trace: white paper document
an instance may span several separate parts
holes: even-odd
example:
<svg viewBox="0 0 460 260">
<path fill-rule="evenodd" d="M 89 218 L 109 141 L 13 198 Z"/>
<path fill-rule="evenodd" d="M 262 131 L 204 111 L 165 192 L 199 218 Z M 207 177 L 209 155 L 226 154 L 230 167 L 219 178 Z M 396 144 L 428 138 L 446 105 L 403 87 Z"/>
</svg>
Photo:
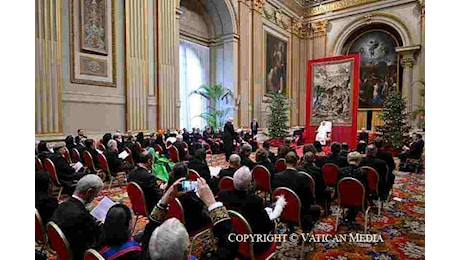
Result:
<svg viewBox="0 0 460 260">
<path fill-rule="evenodd" d="M 83 166 L 84 165 L 80 162 L 77 162 L 77 164 L 76 162 L 74 166 L 75 172 L 79 172 L 79 171 Z"/>
<path fill-rule="evenodd" d="M 108 211 L 115 203 L 109 198 L 107 196 L 103 196 L 105 197 L 96 205 L 96 207 L 89 213 L 97 219 L 103 222 L 104 222 Z"/>
<path fill-rule="evenodd" d="M 211 176 L 218 177 L 218 175 L 222 168 L 217 166 L 218 167 L 209 167 Z"/>
<path fill-rule="evenodd" d="M 121 152 L 118 156 L 119 158 L 123 160 L 129 155 L 127 151 L 125 151 Z"/>
</svg>

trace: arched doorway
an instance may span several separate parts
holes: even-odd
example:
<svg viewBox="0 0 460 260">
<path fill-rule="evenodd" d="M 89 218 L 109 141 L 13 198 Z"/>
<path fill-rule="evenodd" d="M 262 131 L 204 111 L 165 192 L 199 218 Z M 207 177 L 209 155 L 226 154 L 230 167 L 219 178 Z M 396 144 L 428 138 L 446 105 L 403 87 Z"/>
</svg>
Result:
<svg viewBox="0 0 460 260">
<path fill-rule="evenodd" d="M 386 24 L 374 24 L 362 27 L 350 34 L 342 48 L 342 54 L 361 53 L 360 70 L 360 88 L 358 112 L 358 128 L 365 128 L 369 130 L 376 131 L 383 123 L 379 118 L 386 95 L 393 90 L 401 90 L 402 82 L 402 68 L 399 61 L 399 57 L 396 48 L 403 45 L 401 37 L 397 31 L 392 27 Z"/>
</svg>

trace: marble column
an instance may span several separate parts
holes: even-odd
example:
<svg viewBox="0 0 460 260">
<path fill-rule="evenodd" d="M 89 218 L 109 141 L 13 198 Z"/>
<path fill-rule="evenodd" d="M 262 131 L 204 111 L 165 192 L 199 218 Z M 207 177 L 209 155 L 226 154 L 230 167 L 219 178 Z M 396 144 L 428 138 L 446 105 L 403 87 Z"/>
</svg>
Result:
<svg viewBox="0 0 460 260">
<path fill-rule="evenodd" d="M 158 50 L 158 90 L 159 104 L 158 108 L 159 116 L 159 128 L 165 128 L 174 129 L 179 127 L 179 114 L 180 110 L 179 91 L 179 59 L 178 55 L 179 49 L 179 17 L 181 13 L 180 8 L 180 0 L 158 0 Z"/>
<path fill-rule="evenodd" d="M 43 0 L 36 0 L 36 22 L 35 45 L 35 135 L 58 135 L 62 133 L 62 71 L 61 63 L 62 59 L 61 46 L 61 1 Z"/>
<path fill-rule="evenodd" d="M 148 4 L 147 0 L 137 1 L 139 0 L 128 0 L 125 2 L 126 32 L 126 104 L 127 109 L 126 126 L 127 131 L 149 131 L 148 122 L 148 104 L 147 100 L 149 89 L 149 66 L 148 43 L 148 15 L 147 17 Z"/>
<path fill-rule="evenodd" d="M 396 48 L 396 50 L 400 56 L 400 62 L 403 68 L 403 82 L 401 87 L 402 91 L 402 97 L 406 99 L 407 103 L 407 111 L 411 113 L 414 107 L 413 102 L 413 92 L 414 92 L 413 88 L 414 84 L 413 75 L 413 68 L 416 61 L 416 56 L 421 47 L 418 45 L 416 46 L 408 46 L 400 47 Z"/>
<path fill-rule="evenodd" d="M 321 21 L 313 22 L 311 27 L 312 29 L 313 47 L 313 55 L 314 59 L 317 59 L 326 57 L 326 44 L 327 36 L 328 20 L 325 20 Z"/>
<path fill-rule="evenodd" d="M 264 72 L 262 68 L 264 67 L 264 49 L 256 46 L 264 46 L 264 40 L 262 14 L 264 5 L 264 1 L 254 1 L 252 4 L 252 22 L 253 34 L 252 43 L 253 57 L 251 67 L 253 76 L 252 77 L 252 85 L 250 95 L 250 104 L 252 104 L 248 107 L 252 110 L 250 114 L 247 122 L 243 124 L 249 126 L 251 119 L 255 119 L 259 122 L 265 122 L 265 117 L 264 119 L 265 114 L 262 107 L 263 97 L 261 93 L 265 93 L 264 76 Z M 262 123 L 259 124 L 262 126 Z"/>
</svg>

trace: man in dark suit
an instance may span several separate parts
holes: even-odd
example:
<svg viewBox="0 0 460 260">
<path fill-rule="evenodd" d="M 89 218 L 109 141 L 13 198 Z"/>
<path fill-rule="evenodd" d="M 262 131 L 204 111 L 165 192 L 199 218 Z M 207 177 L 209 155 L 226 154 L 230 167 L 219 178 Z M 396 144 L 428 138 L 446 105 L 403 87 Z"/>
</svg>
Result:
<svg viewBox="0 0 460 260">
<path fill-rule="evenodd" d="M 366 151 L 366 157 L 363 158 L 360 164 L 360 166 L 367 166 L 371 167 L 376 170 L 379 176 L 379 187 L 378 185 L 379 192 L 379 196 L 381 199 L 385 199 L 387 194 L 388 194 L 387 187 L 388 189 L 387 179 L 388 179 L 387 175 L 387 171 L 388 167 L 387 168 L 386 162 L 376 157 L 378 151 L 377 147 L 373 144 L 371 144 L 367 146 Z"/>
<path fill-rule="evenodd" d="M 223 149 L 225 153 L 226 159 L 226 161 L 228 161 L 233 149 L 233 143 L 236 139 L 236 134 L 234 130 L 233 122 L 233 118 L 229 118 L 227 122 L 225 123 L 223 137 Z"/>
<path fill-rule="evenodd" d="M 247 166 L 251 171 L 255 165 L 255 164 L 249 157 L 252 151 L 252 146 L 246 143 L 245 142 L 242 146 L 241 153 L 240 152 L 241 164 L 243 166 Z"/>
<path fill-rule="evenodd" d="M 132 165 L 124 163 L 122 159 L 118 157 L 118 153 L 117 142 L 114 140 L 109 140 L 107 144 L 107 146 L 103 153 L 105 156 L 107 160 L 108 166 L 112 175 L 115 176 L 119 172 L 126 172 L 134 167 Z"/>
<path fill-rule="evenodd" d="M 383 149 L 384 143 L 383 138 L 379 137 L 378 137 L 374 139 L 374 143 L 378 150 L 376 157 L 385 161 L 388 167 L 388 174 L 387 185 L 386 190 L 389 192 L 394 184 L 395 176 L 393 172 L 395 169 L 395 164 L 394 159 L 391 153 L 386 151 Z"/>
<path fill-rule="evenodd" d="M 96 149 L 95 141 L 92 139 L 86 139 L 85 144 L 86 150 L 91 154 L 95 168 L 98 169 L 102 168 L 101 167 L 98 158 L 99 153 Z"/>
<path fill-rule="evenodd" d="M 270 150 L 270 141 L 267 140 L 263 142 L 263 148 L 268 151 L 268 157 L 271 162 L 274 163 L 276 162 L 276 158 L 275 154 L 271 151 Z"/>
<path fill-rule="evenodd" d="M 72 194 L 74 189 L 74 184 L 87 173 L 81 172 L 76 173 L 76 166 L 71 166 L 64 156 L 65 150 L 65 145 L 60 143 L 54 146 L 54 150 L 55 154 L 51 155 L 50 159 L 53 163 L 55 167 L 57 175 L 61 184 L 63 187 L 63 194 Z"/>
<path fill-rule="evenodd" d="M 366 146 L 367 148 L 369 134 L 367 133 L 366 128 L 362 128 L 361 131 L 358 136 L 358 140 L 357 151 L 362 154 L 365 153 Z"/>
<path fill-rule="evenodd" d="M 424 146 L 424 141 L 421 134 L 414 134 L 414 141 L 411 143 L 410 148 L 404 147 L 405 151 L 397 156 L 401 159 L 401 162 L 405 162 L 407 158 L 416 159 L 420 159 L 421 156 L 423 152 Z"/>
<path fill-rule="evenodd" d="M 76 144 L 80 143 L 82 138 L 87 139 L 87 138 L 84 134 L 84 130 L 82 129 L 78 129 L 77 132 L 77 136 L 75 138 L 75 142 Z"/>
<path fill-rule="evenodd" d="M 177 135 L 176 138 L 176 140 L 172 145 L 176 147 L 178 151 L 179 155 L 180 162 L 181 161 L 183 161 L 187 160 L 186 156 L 187 154 L 185 148 L 185 143 L 183 140 L 183 136 L 181 135 Z"/>
<path fill-rule="evenodd" d="M 68 200 L 60 204 L 52 216 L 51 221 L 54 221 L 62 231 L 69 243 L 73 256 L 73 260 L 79 260 L 83 259 L 83 255 L 86 249 L 97 247 L 102 225 L 89 213 L 85 206 L 92 202 L 95 197 L 97 197 L 103 186 L 102 180 L 96 174 L 88 174 L 79 180 L 74 193 Z"/>
<path fill-rule="evenodd" d="M 237 154 L 231 154 L 229 160 L 229 167 L 225 169 L 221 169 L 217 177 L 212 176 L 209 185 L 211 188 L 214 194 L 217 194 L 219 191 L 219 183 L 222 178 L 227 176 L 228 177 L 233 177 L 236 170 L 240 168 L 241 159 L 239 155 Z"/>
<path fill-rule="evenodd" d="M 346 158 L 348 154 L 350 151 L 349 152 L 349 147 L 347 143 L 346 142 L 342 142 L 341 145 L 341 149 L 339 153 L 339 156 L 341 156 L 345 158 Z"/>
<path fill-rule="evenodd" d="M 86 149 L 85 143 L 86 139 L 86 138 L 80 138 L 80 142 L 78 143 L 76 143 L 76 148 L 78 151 L 81 158 L 81 160 L 83 160 L 82 155 L 83 157 L 83 151 L 87 150 Z"/>
<path fill-rule="evenodd" d="M 124 148 L 124 144 L 123 142 L 121 133 L 117 132 L 115 134 L 114 132 L 113 138 L 117 143 L 117 147 L 118 151 L 122 151 Z"/>
<path fill-rule="evenodd" d="M 253 121 L 251 123 L 250 128 L 251 126 L 251 131 L 252 137 L 256 136 L 258 132 L 258 128 L 259 126 L 257 121 L 255 120 L 257 119 L 253 119 Z"/>
<path fill-rule="evenodd" d="M 306 172 L 308 174 L 314 179 L 315 183 L 315 189 L 316 203 L 322 205 L 323 203 L 326 198 L 330 203 L 331 199 L 331 195 L 329 190 L 328 190 L 323 178 L 323 174 L 322 173 L 321 168 L 317 167 L 314 163 L 316 157 L 315 154 L 310 151 L 307 151 L 304 156 L 303 164 L 296 168 L 300 171 Z"/>
<path fill-rule="evenodd" d="M 268 157 L 268 151 L 262 148 L 261 148 L 256 151 L 256 165 L 261 165 L 265 167 L 269 170 L 271 177 L 272 178 L 274 177 L 275 171 L 274 163 L 270 161 L 270 160 Z"/>
<path fill-rule="evenodd" d="M 131 182 L 131 181 L 135 182 L 142 188 L 147 206 L 148 211 L 150 212 L 161 197 L 162 193 L 157 183 L 157 178 L 151 172 L 153 161 L 153 156 L 149 151 L 145 151 L 140 154 L 139 158 L 139 162 L 133 170 L 129 172 L 128 177 L 128 181 Z"/>
<path fill-rule="evenodd" d="M 233 191 L 224 191 L 219 194 L 219 200 L 223 203 L 225 207 L 231 210 L 234 210 L 242 214 L 248 222 L 254 234 L 269 234 L 275 227 L 274 222 L 272 222 L 264 208 L 264 204 L 263 199 L 250 191 L 252 179 L 252 174 L 248 167 L 244 166 L 235 172 L 233 179 L 235 190 Z M 255 242 L 253 248 L 256 255 L 264 252 L 269 248 L 271 244 L 270 242 L 260 243 Z"/>
<path fill-rule="evenodd" d="M 302 227 L 304 231 L 308 231 L 313 227 L 312 223 L 319 217 L 319 211 L 314 210 L 312 209 L 313 199 L 311 191 L 309 184 L 308 177 L 303 174 L 298 172 L 295 167 L 296 167 L 298 159 L 296 152 L 290 152 L 285 155 L 287 170 L 275 174 L 272 183 L 272 189 L 274 190 L 279 187 L 286 187 L 292 190 L 297 194 L 300 199 L 302 206 L 301 204 Z"/>
<path fill-rule="evenodd" d="M 348 165 L 346 157 L 340 156 L 339 154 L 341 150 L 341 144 L 337 142 L 333 142 L 331 145 L 331 154 L 328 155 L 317 161 L 316 163 L 318 167 L 322 167 L 324 164 L 328 163 L 332 163 L 336 165 L 340 168 L 344 167 Z"/>
</svg>

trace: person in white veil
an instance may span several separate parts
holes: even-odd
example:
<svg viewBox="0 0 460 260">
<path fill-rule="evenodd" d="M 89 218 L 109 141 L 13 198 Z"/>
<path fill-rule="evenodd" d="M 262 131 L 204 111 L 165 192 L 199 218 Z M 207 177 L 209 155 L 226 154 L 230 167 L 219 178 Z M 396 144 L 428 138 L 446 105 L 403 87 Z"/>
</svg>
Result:
<svg viewBox="0 0 460 260">
<path fill-rule="evenodd" d="M 315 140 L 320 142 L 322 146 L 326 145 L 327 138 L 328 132 L 328 128 L 326 122 L 327 121 L 322 121 L 319 127 L 318 127 L 316 136 Z"/>
</svg>

